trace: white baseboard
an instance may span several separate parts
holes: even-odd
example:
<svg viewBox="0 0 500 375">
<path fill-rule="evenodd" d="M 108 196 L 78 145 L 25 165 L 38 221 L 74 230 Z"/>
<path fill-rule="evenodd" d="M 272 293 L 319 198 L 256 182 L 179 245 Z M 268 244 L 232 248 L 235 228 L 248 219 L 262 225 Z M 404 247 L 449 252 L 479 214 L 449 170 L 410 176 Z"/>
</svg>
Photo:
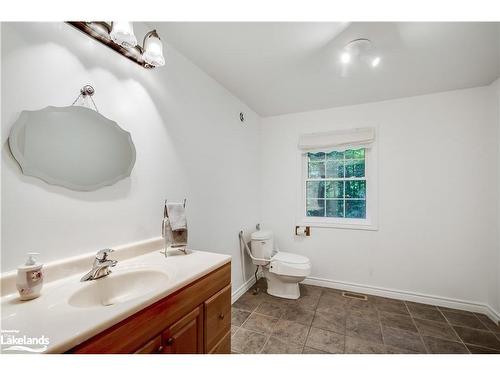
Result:
<svg viewBox="0 0 500 375">
<path fill-rule="evenodd" d="M 232 293 L 232 299 L 231 303 L 233 304 L 236 301 L 247 291 L 252 287 L 255 283 L 256 282 L 254 277 L 252 277 L 244 283 L 236 290 Z M 263 275 L 262 271 L 257 274 L 257 278 L 260 279 Z"/>
<path fill-rule="evenodd" d="M 304 280 L 304 284 L 314 285 L 323 287 L 339 289 L 354 292 L 373 295 L 390 298 L 415 302 L 469 311 L 486 314 L 491 319 L 496 322 L 500 322 L 500 313 L 496 311 L 490 306 L 486 304 L 449 298 L 404 291 L 395 290 L 339 281 L 314 277 L 309 277 Z"/>
</svg>

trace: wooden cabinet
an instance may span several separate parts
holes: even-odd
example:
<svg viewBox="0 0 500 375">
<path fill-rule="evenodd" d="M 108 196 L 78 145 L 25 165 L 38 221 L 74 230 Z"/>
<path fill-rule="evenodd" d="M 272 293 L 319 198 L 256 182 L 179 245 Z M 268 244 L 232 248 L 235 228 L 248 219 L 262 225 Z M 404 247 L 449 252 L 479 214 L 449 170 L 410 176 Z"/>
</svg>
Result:
<svg viewBox="0 0 500 375">
<path fill-rule="evenodd" d="M 231 336 L 230 332 L 229 332 L 225 334 L 225 336 L 212 348 L 213 349 L 207 353 L 211 354 L 226 354 L 230 353 L 231 349 Z"/>
<path fill-rule="evenodd" d="M 135 354 L 159 354 L 163 352 L 162 337 L 163 336 L 159 335 L 148 342 L 135 352 Z"/>
<path fill-rule="evenodd" d="M 162 336 L 163 347 L 162 354 L 199 354 L 203 353 L 203 328 L 202 311 L 201 307 L 197 307 L 196 309 L 182 318 L 167 329 Z"/>
<path fill-rule="evenodd" d="M 204 302 L 205 318 L 204 322 L 205 336 L 205 351 L 210 352 L 226 334 L 230 330 L 231 320 L 231 286 L 227 286 L 209 299 Z"/>
<path fill-rule="evenodd" d="M 203 353 L 230 354 L 231 291 L 230 280 L 231 275 L 230 262 L 172 294 L 142 310 L 73 348 L 67 353 L 91 354 L 110 353 L 165 354 L 184 354 Z"/>
</svg>

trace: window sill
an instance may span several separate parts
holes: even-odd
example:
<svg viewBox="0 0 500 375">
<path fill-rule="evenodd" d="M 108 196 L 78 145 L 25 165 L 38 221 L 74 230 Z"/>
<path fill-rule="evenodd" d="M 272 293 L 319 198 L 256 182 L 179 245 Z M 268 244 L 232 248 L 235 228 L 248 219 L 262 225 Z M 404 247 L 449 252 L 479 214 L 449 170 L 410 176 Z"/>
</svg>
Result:
<svg viewBox="0 0 500 375">
<path fill-rule="evenodd" d="M 378 231 L 378 226 L 374 224 L 366 223 L 361 224 L 345 223 L 321 222 L 309 221 L 305 220 L 298 224 L 300 226 L 306 226 L 322 228 L 331 228 L 342 229 L 359 230 L 374 231 Z"/>
</svg>

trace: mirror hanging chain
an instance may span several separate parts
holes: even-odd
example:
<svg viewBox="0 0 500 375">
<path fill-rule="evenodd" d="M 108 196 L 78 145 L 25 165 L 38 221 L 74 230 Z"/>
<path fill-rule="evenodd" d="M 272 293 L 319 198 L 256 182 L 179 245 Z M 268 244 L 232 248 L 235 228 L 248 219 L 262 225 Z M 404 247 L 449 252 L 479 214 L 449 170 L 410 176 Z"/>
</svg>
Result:
<svg viewBox="0 0 500 375">
<path fill-rule="evenodd" d="M 73 106 L 80 98 L 82 98 L 85 104 L 87 98 L 91 98 L 90 99 L 97 113 L 99 113 L 99 111 L 92 97 L 95 93 L 95 89 L 90 85 L 86 85 L 81 88 L 80 93 L 71 105 Z"/>
</svg>

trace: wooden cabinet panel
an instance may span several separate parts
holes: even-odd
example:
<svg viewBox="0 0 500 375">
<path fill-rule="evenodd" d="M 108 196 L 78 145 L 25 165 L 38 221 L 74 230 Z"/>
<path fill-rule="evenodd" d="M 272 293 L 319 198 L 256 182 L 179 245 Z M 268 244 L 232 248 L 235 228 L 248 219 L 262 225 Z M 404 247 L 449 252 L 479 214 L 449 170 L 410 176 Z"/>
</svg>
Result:
<svg viewBox="0 0 500 375">
<path fill-rule="evenodd" d="M 162 336 L 160 335 L 151 340 L 138 350 L 134 353 L 137 354 L 158 354 L 162 352 L 163 351 L 162 340 Z"/>
<path fill-rule="evenodd" d="M 210 352 L 217 343 L 230 331 L 231 315 L 231 286 L 227 286 L 210 298 L 204 303 L 205 307 L 205 348 L 206 352 Z"/>
<path fill-rule="evenodd" d="M 209 353 L 212 354 L 230 354 L 231 352 L 231 335 L 229 331 L 215 346 Z"/>
<path fill-rule="evenodd" d="M 203 329 L 202 310 L 200 306 L 168 328 L 163 334 L 163 349 L 162 353 L 167 354 L 194 354 L 203 353 Z"/>
</svg>

